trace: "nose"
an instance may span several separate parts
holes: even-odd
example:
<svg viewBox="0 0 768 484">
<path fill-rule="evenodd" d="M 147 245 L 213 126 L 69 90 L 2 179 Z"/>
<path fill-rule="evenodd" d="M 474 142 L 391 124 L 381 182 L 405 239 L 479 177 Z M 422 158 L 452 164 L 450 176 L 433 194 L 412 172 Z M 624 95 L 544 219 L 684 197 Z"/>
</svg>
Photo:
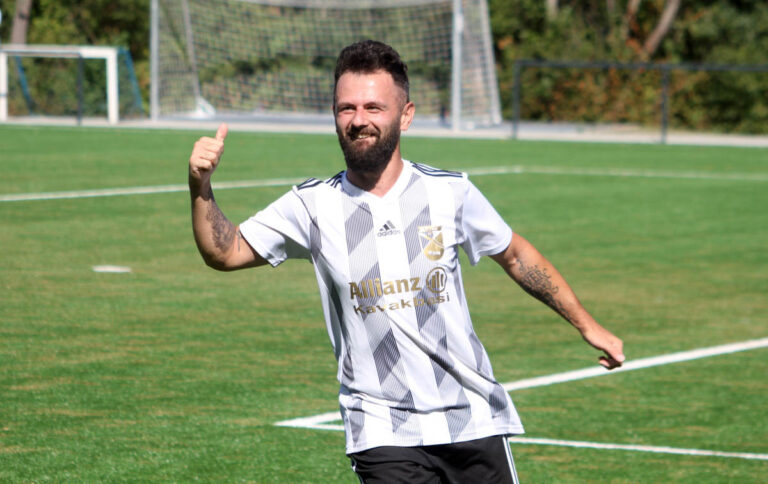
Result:
<svg viewBox="0 0 768 484">
<path fill-rule="evenodd" d="M 352 127 L 359 128 L 364 127 L 368 125 L 368 121 L 365 109 L 360 107 L 355 110 L 355 112 L 351 122 Z"/>
</svg>

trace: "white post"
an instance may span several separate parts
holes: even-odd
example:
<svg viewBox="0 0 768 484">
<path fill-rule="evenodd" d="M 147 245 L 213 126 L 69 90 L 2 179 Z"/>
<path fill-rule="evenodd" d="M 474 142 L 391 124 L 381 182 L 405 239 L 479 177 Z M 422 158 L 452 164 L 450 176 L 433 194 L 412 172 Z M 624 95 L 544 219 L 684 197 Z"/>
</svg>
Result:
<svg viewBox="0 0 768 484">
<path fill-rule="evenodd" d="M 453 24 L 452 47 L 452 71 L 451 94 L 451 125 L 454 132 L 459 131 L 461 127 L 461 103 L 462 49 L 462 39 L 464 27 L 464 21 L 462 7 L 462 0 L 453 0 Z"/>
<path fill-rule="evenodd" d="M 0 122 L 4 122 L 7 121 L 8 115 L 8 69 L 7 63 L 8 57 L 5 52 L 0 52 Z"/>
<path fill-rule="evenodd" d="M 7 121 L 7 113 L 8 109 L 7 100 L 8 91 L 7 72 L 7 58 L 6 53 L 0 52 L 0 122 L 4 122 Z M 0 10 L 0 24 L 2 24 L 2 10 Z"/>
<path fill-rule="evenodd" d="M 159 116 L 159 93 L 158 70 L 158 33 L 159 17 L 158 0 L 151 0 L 150 7 L 150 118 L 155 122 Z"/>
<path fill-rule="evenodd" d="M 491 124 L 498 125 L 502 123 L 499 89 L 496 75 L 495 62 L 491 41 L 490 22 L 487 3 L 485 0 L 480 2 L 480 16 L 483 41 L 483 50 L 488 59 L 487 63 L 490 67 L 488 68 L 489 74 L 487 81 L 491 106 Z"/>
<path fill-rule="evenodd" d="M 107 88 L 107 111 L 109 124 L 117 124 L 119 117 L 118 86 L 117 60 L 118 50 L 119 49 L 113 48 L 108 53 L 106 57 L 106 64 L 107 74 L 106 78 Z"/>
</svg>

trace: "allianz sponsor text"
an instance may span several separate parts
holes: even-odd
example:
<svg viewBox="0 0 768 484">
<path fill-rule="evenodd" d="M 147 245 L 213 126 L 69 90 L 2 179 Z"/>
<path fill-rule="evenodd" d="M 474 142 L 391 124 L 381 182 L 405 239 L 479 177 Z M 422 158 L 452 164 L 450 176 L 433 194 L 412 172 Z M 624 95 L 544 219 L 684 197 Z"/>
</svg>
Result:
<svg viewBox="0 0 768 484">
<path fill-rule="evenodd" d="M 354 307 L 356 313 L 373 313 L 379 311 L 392 311 L 407 308 L 439 304 L 450 300 L 449 293 L 442 294 L 446 287 L 447 277 L 444 269 L 438 267 L 429 272 L 422 286 L 422 280 L 419 276 L 388 281 L 382 281 L 378 278 L 362 280 L 358 283 L 349 281 L 349 293 L 350 299 L 357 299 L 380 298 L 386 295 L 400 294 L 409 292 L 413 293 L 421 291 L 425 287 L 436 295 L 429 297 L 418 297 L 387 302 L 379 301 L 374 305 L 363 305 Z"/>
</svg>

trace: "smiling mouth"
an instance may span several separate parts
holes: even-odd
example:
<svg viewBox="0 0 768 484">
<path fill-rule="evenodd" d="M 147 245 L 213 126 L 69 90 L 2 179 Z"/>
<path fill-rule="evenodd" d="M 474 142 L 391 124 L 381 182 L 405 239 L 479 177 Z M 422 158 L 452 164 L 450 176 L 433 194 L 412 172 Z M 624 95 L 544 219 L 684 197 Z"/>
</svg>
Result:
<svg viewBox="0 0 768 484">
<path fill-rule="evenodd" d="M 371 139 L 375 140 L 376 138 L 377 137 L 373 134 L 367 133 L 358 133 L 360 134 L 350 136 L 351 141 L 354 142 L 363 142 L 366 140 Z"/>
<path fill-rule="evenodd" d="M 348 137 L 353 141 L 357 141 L 366 139 L 370 138 L 374 138 L 378 135 L 376 133 L 369 131 L 360 131 L 356 132 L 352 131 L 348 133 Z"/>
</svg>

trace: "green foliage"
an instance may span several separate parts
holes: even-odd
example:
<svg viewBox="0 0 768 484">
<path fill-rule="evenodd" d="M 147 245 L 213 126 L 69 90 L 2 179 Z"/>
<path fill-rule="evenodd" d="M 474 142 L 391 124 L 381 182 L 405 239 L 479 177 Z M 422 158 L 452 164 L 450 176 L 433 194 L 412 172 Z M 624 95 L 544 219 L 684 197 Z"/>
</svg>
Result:
<svg viewBox="0 0 768 484">
<path fill-rule="evenodd" d="M 626 13 L 627 1 L 615 0 L 613 13 L 608 10 L 609 2 L 562 0 L 556 18 L 547 20 L 543 0 L 490 0 L 490 10 L 504 115 L 509 118 L 513 115 L 514 62 L 519 59 L 580 60 L 605 60 L 625 62 L 706 63 L 733 65 L 756 64 L 765 66 L 765 54 L 768 50 L 768 3 L 757 1 L 701 0 L 683 3 L 659 48 L 651 54 L 644 51 L 643 44 L 658 23 L 665 2 L 661 0 L 644 0 L 634 19 L 628 20 Z M 556 70 L 535 68 L 523 72 L 521 116 L 526 119 L 554 121 L 631 122 L 648 125 L 657 124 L 660 119 L 660 76 L 636 71 L 604 72 L 592 69 Z M 768 133 L 768 73 L 728 73 L 678 72 L 670 88 L 672 126 L 689 129 L 752 133 Z"/>
<path fill-rule="evenodd" d="M 148 100 L 149 75 L 149 0 L 33 0 L 27 39 L 28 44 L 51 44 L 96 45 L 124 47 L 129 51 L 132 57 L 137 78 L 144 102 Z M 51 76 L 60 76 L 65 85 L 76 79 L 67 68 L 60 72 L 46 71 L 39 75 L 29 75 L 30 89 L 37 94 L 51 91 L 51 80 Z M 0 8 L 3 12 L 3 23 L 0 27 L 0 38 L 4 42 L 9 42 L 16 0 L 0 0 Z M 91 77 L 96 83 L 99 68 L 86 67 L 86 80 Z M 66 100 L 57 108 L 61 111 L 70 111 L 70 101 Z M 41 108 L 46 107 L 45 94 L 41 94 L 39 104 Z M 63 89 L 57 89 L 57 95 L 62 95 Z M 103 92 L 92 94 L 96 96 L 104 96 Z M 58 111 L 49 114 L 60 114 Z"/>
<path fill-rule="evenodd" d="M 768 3 L 761 0 L 695 0 L 683 2 L 670 29 L 657 50 L 650 55 L 643 50 L 643 44 L 658 23 L 665 0 L 643 0 L 631 21 L 626 14 L 628 0 L 600 1 L 560 0 L 558 15 L 547 20 L 544 0 L 488 0 L 504 116 L 510 119 L 513 113 L 514 62 L 519 59 L 642 61 L 765 65 L 768 48 Z M 660 83 L 657 76 L 641 72 L 533 69 L 524 73 L 522 116 L 528 119 L 654 124 L 659 122 Z M 149 80 L 149 0 L 34 0 L 28 37 L 28 43 L 116 45 L 128 48 L 133 58 L 143 98 L 147 103 Z M 717 74 L 690 72 L 674 74 L 671 87 L 672 127 L 749 133 L 768 133 L 768 73 Z M 232 70 L 246 74 L 266 66 L 272 74 L 291 65 L 290 55 L 266 61 L 255 51 L 250 59 L 227 59 L 201 68 L 204 83 L 216 79 L 216 69 Z M 446 92 L 450 68 L 430 63 L 429 59 L 415 59 L 410 62 L 414 89 L 418 89 L 419 82 L 437 84 Z M 5 22 L 0 27 L 0 39 L 8 41 L 12 25 L 15 0 L 0 0 Z M 252 46 L 274 52 L 286 50 L 286 40 L 277 35 Z M 273 7 L 271 11 L 285 18 L 302 15 L 301 9 Z M 319 73 L 333 55 L 312 55 Z M 376 29 L 376 18 L 371 18 L 372 26 L 365 35 L 382 36 Z M 334 37 L 340 34 L 329 28 L 326 45 L 335 45 Z M 220 24 L 222 30 L 241 28 L 233 24 Z M 413 54 L 406 48 L 403 54 L 407 59 Z M 264 95 L 269 95 L 271 88 L 265 87 Z M 383 9 L 375 15 L 387 16 Z"/>
</svg>

